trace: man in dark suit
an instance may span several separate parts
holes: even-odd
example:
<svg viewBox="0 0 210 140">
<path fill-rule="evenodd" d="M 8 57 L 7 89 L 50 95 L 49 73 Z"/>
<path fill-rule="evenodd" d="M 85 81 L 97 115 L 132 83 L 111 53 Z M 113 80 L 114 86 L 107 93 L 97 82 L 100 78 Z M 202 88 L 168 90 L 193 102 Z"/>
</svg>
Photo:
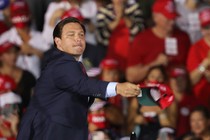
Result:
<svg viewBox="0 0 210 140">
<path fill-rule="evenodd" d="M 79 58 L 80 58 L 85 49 L 85 27 L 75 18 L 66 18 L 58 23 L 55 28 L 53 34 L 55 49 L 49 54 L 47 63 L 41 74 L 41 75 L 37 82 L 34 95 L 26 112 L 21 122 L 17 140 L 88 140 L 88 133 L 87 114 L 89 106 L 93 103 L 95 97 L 105 99 L 105 98 L 114 96 L 117 94 L 127 97 L 137 96 L 140 92 L 139 86 L 127 82 L 123 83 L 107 82 L 89 78 L 86 74 L 81 62 L 79 62 Z"/>
</svg>

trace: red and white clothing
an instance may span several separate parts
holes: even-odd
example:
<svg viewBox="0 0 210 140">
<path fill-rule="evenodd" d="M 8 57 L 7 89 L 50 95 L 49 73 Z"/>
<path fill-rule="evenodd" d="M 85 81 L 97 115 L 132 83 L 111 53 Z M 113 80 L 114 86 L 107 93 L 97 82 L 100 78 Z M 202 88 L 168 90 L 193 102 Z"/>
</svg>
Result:
<svg viewBox="0 0 210 140">
<path fill-rule="evenodd" d="M 119 69 L 123 71 L 125 70 L 127 58 L 128 56 L 128 51 L 130 47 L 129 39 L 130 37 L 129 28 L 127 28 L 127 27 L 124 20 L 122 19 L 119 24 L 113 32 L 112 30 L 111 36 L 109 40 L 109 43 L 107 53 L 107 57 L 113 58 L 117 60 L 118 60 L 119 64 Z"/>
<path fill-rule="evenodd" d="M 185 94 L 182 98 L 180 102 L 177 103 L 177 116 L 176 129 L 176 133 L 177 137 L 179 137 L 185 134 L 190 131 L 189 117 L 192 110 L 198 105 L 199 105 L 199 101 L 198 103 L 196 99 L 194 96 Z"/>
<path fill-rule="evenodd" d="M 126 26 L 125 20 L 122 18 L 119 22 L 119 23 L 115 29 L 111 31 L 108 25 L 115 20 L 116 16 L 114 10 L 114 6 L 113 4 L 109 4 L 105 7 L 103 7 L 99 8 L 96 18 L 97 18 L 97 34 L 96 36 L 99 43 L 103 45 L 108 47 L 107 54 L 108 59 L 110 57 L 116 59 L 120 64 L 119 68 L 123 71 L 125 70 L 127 58 L 128 56 L 128 51 L 130 48 L 130 43 L 138 32 L 142 31 L 144 28 L 142 14 L 141 8 L 140 8 L 138 3 L 125 3 L 124 15 L 130 18 L 132 24 L 130 27 Z"/>
<path fill-rule="evenodd" d="M 203 59 L 207 57 L 208 50 L 209 52 L 210 50 L 210 46 L 207 45 L 204 39 L 201 39 L 193 45 L 190 49 L 187 61 L 187 68 L 189 72 L 191 72 L 199 67 L 199 66 L 203 60 Z M 196 97 L 201 101 L 209 108 L 210 96 L 210 82 L 208 82 L 206 78 L 203 76 L 197 84 L 193 86 L 193 89 Z M 209 69 L 210 71 L 210 68 L 208 68 Z"/>
<path fill-rule="evenodd" d="M 92 123 L 97 126 L 98 129 L 103 129 L 107 128 L 107 123 L 106 119 L 105 114 L 104 112 L 97 111 L 97 113 L 89 113 L 88 116 L 88 123 Z"/>
<path fill-rule="evenodd" d="M 190 41 L 188 35 L 184 32 L 181 31 L 177 29 L 176 28 L 170 38 L 172 38 L 176 40 L 176 55 L 168 55 L 166 53 L 165 40 L 164 38 L 160 38 L 153 33 L 152 29 L 148 29 L 143 32 L 139 33 L 134 40 L 132 44 L 131 48 L 129 52 L 127 65 L 128 67 L 131 66 L 137 65 L 139 64 L 146 65 L 150 63 L 155 60 L 158 56 L 158 55 L 162 53 L 167 55 L 168 56 L 169 60 L 169 69 L 171 66 L 178 65 L 185 65 L 186 60 L 188 52 L 190 45 Z"/>
<path fill-rule="evenodd" d="M 0 126 L 5 128 L 3 129 L 7 129 L 7 131 L 11 131 L 11 123 L 7 121 L 3 120 L 2 124 L 1 125 L 3 126 Z M 1 132 L 0 130 L 0 140 L 16 140 L 15 136 L 7 137 L 6 138 L 2 132 L 3 131 L 4 131 L 6 130 L 2 130 Z M 2 121 L 2 120 L 1 119 L 1 121 Z"/>
<path fill-rule="evenodd" d="M 203 9 L 208 7 L 208 5 L 204 4 L 197 4 L 197 5 L 193 10 L 188 8 L 187 7 L 185 3 L 178 2 L 179 0 L 177 1 L 176 2 L 176 11 L 178 12 L 179 16 L 176 18 L 175 23 L 181 30 L 186 32 L 189 36 L 192 44 L 193 43 L 194 43 L 201 39 L 202 36 L 200 28 L 199 12 Z M 182 1 L 184 0 L 181 0 Z"/>
<path fill-rule="evenodd" d="M 61 1 L 59 2 L 51 2 L 48 7 L 44 17 L 44 22 L 43 31 L 42 33 L 44 38 L 49 44 L 53 44 L 53 31 L 54 27 L 51 27 L 49 24 L 50 20 L 52 16 L 56 10 L 61 9 L 67 10 L 71 8 L 71 6 L 69 2 L 67 1 Z M 57 20 L 60 21 L 60 19 Z"/>
<path fill-rule="evenodd" d="M 31 56 L 27 55 L 19 55 L 17 62 L 17 66 L 25 70 L 27 70 L 30 72 L 37 78 L 40 76 L 40 66 L 41 64 L 40 59 L 38 56 L 32 55 Z M 30 34 L 31 37 L 28 43 L 32 46 L 32 47 L 44 52 L 45 51 L 47 51 L 50 47 L 50 46 L 43 38 L 43 37 L 40 32 L 32 30 L 31 29 Z M 4 42 L 8 41 L 10 42 L 21 46 L 23 43 L 23 41 L 17 31 L 14 27 L 9 30 L 3 33 L 0 37 L 0 44 L 4 43 Z"/>
</svg>

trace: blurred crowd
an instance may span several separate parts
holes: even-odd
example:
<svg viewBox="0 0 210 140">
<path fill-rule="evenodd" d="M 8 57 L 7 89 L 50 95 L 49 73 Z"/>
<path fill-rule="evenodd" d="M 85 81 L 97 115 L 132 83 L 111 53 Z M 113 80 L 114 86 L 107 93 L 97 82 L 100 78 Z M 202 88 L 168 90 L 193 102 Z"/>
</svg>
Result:
<svg viewBox="0 0 210 140">
<path fill-rule="evenodd" d="M 87 73 L 90 77 L 108 81 L 124 82 L 128 81 L 136 84 L 147 85 L 152 82 L 157 82 L 166 84 L 172 89 L 175 98 L 172 104 L 164 110 L 157 106 L 144 106 L 140 105 L 137 98 L 126 98 L 119 96 L 113 97 L 106 100 L 96 99 L 90 108 L 88 113 L 89 135 L 89 140 L 129 140 L 131 132 L 135 132 L 136 139 L 141 140 L 210 140 L 210 0 L 0 0 L 0 139 L 11 140 L 15 140 L 17 135 L 19 124 L 33 94 L 33 89 L 41 73 L 41 69 L 47 64 L 45 57 L 54 47 L 52 33 L 55 25 L 61 20 L 68 17 L 76 17 L 86 26 L 86 49 L 80 60 L 85 66 Z"/>
</svg>

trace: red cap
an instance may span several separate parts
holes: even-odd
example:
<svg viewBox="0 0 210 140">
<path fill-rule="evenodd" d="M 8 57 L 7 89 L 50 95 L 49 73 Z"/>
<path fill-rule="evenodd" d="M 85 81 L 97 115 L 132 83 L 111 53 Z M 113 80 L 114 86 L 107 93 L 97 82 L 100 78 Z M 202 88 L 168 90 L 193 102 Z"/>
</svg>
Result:
<svg viewBox="0 0 210 140">
<path fill-rule="evenodd" d="M 16 1 L 12 3 L 11 2 L 10 8 L 11 16 L 11 20 L 15 27 L 16 26 L 18 28 L 23 28 L 28 25 L 30 19 L 29 12 L 30 14 L 29 9 L 29 8 L 26 2 L 24 1 Z"/>
<path fill-rule="evenodd" d="M 161 96 L 161 97 L 158 101 L 159 104 L 162 109 L 164 109 L 170 105 L 171 105 L 174 100 L 174 95 L 172 91 L 169 86 L 163 84 L 159 84 L 158 88 L 160 92 Z"/>
<path fill-rule="evenodd" d="M 97 126 L 98 129 L 102 129 L 106 128 L 106 122 L 105 113 L 103 112 L 95 114 L 90 113 L 88 116 L 88 122 L 91 123 L 92 123 Z"/>
<path fill-rule="evenodd" d="M 0 91 L 2 92 L 6 92 L 12 90 L 14 90 L 16 88 L 16 84 L 14 80 L 14 79 L 7 75 L 0 75 Z"/>
<path fill-rule="evenodd" d="M 170 105 L 171 105 L 174 100 L 174 95 L 171 89 L 168 85 L 159 83 L 157 82 L 152 82 L 150 83 L 146 84 L 148 85 L 139 86 L 142 88 L 146 88 L 151 87 L 150 93 L 153 99 L 161 108 L 162 109 L 164 109 Z"/>
<path fill-rule="evenodd" d="M 61 18 L 62 19 L 64 19 L 68 17 L 72 17 L 76 18 L 81 21 L 85 20 L 84 19 L 84 18 L 78 8 L 72 8 L 70 9 L 65 12 L 64 13 Z"/>
<path fill-rule="evenodd" d="M 2 44 L 0 44 L 0 54 L 3 53 L 9 49 L 15 46 L 16 45 L 10 42 L 7 41 Z"/>
<path fill-rule="evenodd" d="M 181 76 L 185 76 L 186 74 L 186 70 L 182 68 L 175 68 L 171 70 L 170 75 L 171 77 L 175 78 Z"/>
<path fill-rule="evenodd" d="M 115 59 L 109 58 L 105 58 L 105 59 L 101 61 L 100 65 L 101 69 L 119 69 L 119 62 Z"/>
<path fill-rule="evenodd" d="M 163 14 L 166 18 L 171 19 L 175 19 L 177 16 L 178 15 L 175 8 L 175 4 L 173 0 L 156 0 L 153 5 L 152 9 L 154 13 L 159 13 Z"/>
<path fill-rule="evenodd" d="M 206 26 L 206 25 L 210 24 L 210 9 L 208 8 L 206 8 L 202 10 L 199 14 L 200 23 L 202 27 Z"/>
</svg>

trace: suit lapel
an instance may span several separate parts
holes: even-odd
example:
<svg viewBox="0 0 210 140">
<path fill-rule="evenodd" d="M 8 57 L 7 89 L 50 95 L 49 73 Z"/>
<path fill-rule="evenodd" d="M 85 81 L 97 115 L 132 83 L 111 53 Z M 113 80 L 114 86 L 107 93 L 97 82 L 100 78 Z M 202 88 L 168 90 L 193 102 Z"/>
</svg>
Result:
<svg viewBox="0 0 210 140">
<path fill-rule="evenodd" d="M 95 99 L 94 97 L 89 96 L 88 99 L 88 107 L 90 107 L 93 103 Z M 79 63 L 81 68 L 83 72 L 83 75 L 84 73 L 87 77 L 88 76 L 86 72 L 86 70 L 83 64 L 81 64 L 83 63 L 79 61 L 78 63 Z"/>
</svg>

